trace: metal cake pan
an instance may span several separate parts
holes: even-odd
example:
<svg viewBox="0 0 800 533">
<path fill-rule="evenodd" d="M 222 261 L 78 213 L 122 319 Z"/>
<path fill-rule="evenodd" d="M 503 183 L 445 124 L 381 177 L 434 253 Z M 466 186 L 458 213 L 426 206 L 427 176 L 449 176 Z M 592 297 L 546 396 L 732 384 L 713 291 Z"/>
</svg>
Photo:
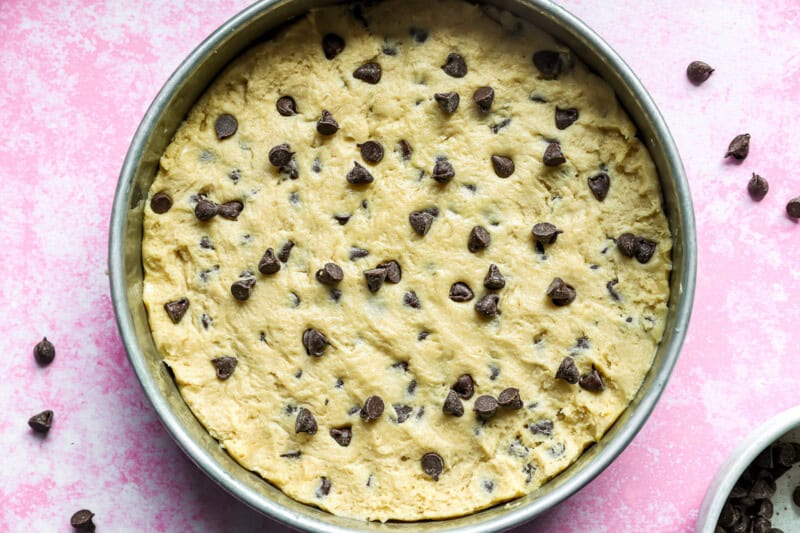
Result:
<svg viewBox="0 0 800 533">
<path fill-rule="evenodd" d="M 304 530 L 335 533 L 347 531 L 439 531 L 480 532 L 505 530 L 530 520 L 568 498 L 597 476 L 623 451 L 644 424 L 663 391 L 679 355 L 691 313 L 696 275 L 696 238 L 691 196 L 679 155 L 663 117 L 635 74 L 612 48 L 580 20 L 561 7 L 547 0 L 494 0 L 489 2 L 532 22 L 564 43 L 613 87 L 651 153 L 660 176 L 664 204 L 674 242 L 670 300 L 665 332 L 651 369 L 636 397 L 607 434 L 566 470 L 538 490 L 520 499 L 463 517 L 438 521 L 381 524 L 338 517 L 298 502 L 235 462 L 204 429 L 184 402 L 155 347 L 142 300 L 143 275 L 141 253 L 143 209 L 149 187 L 157 172 L 159 158 L 195 101 L 231 60 L 292 18 L 313 8 L 338 2 L 305 0 L 261 0 L 230 19 L 200 44 L 173 73 L 148 109 L 133 139 L 122 168 L 114 202 L 110 226 L 109 259 L 111 291 L 119 331 L 131 363 L 146 394 L 169 433 L 195 464 L 227 491 L 256 510 L 290 526 Z"/>
</svg>

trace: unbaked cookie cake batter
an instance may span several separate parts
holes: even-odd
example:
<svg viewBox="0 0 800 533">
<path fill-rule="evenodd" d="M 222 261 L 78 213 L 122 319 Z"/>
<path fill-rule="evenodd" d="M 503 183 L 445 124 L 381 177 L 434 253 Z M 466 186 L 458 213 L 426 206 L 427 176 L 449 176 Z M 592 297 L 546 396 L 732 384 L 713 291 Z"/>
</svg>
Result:
<svg viewBox="0 0 800 533">
<path fill-rule="evenodd" d="M 146 205 L 143 246 L 144 298 L 154 339 L 192 412 L 232 457 L 296 499 L 344 516 L 383 521 L 445 518 L 466 514 L 530 493 L 571 464 L 614 423 L 640 387 L 663 333 L 668 296 L 671 241 L 654 164 L 610 87 L 549 36 L 510 14 L 458 1 L 392 0 L 367 7 L 340 6 L 315 10 L 234 61 L 198 101 L 164 153 Z"/>
</svg>

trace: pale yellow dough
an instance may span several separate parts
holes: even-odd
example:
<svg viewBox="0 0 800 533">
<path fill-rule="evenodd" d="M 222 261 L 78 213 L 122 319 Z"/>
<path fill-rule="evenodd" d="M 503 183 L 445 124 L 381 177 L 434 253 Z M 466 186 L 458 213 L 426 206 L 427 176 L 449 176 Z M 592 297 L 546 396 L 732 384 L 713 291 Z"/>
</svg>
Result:
<svg viewBox="0 0 800 533">
<path fill-rule="evenodd" d="M 670 269 L 671 241 L 654 164 L 609 86 L 577 61 L 555 81 L 541 79 L 530 57 L 541 49 L 567 51 L 546 34 L 513 17 L 453 0 L 439 2 L 394 0 L 364 10 L 367 29 L 343 6 L 317 10 L 242 56 L 221 75 L 198 102 L 164 154 L 150 196 L 164 190 L 175 201 L 170 211 L 159 215 L 146 206 L 144 228 L 145 301 L 154 338 L 192 411 L 235 459 L 293 497 L 343 516 L 382 521 L 432 519 L 462 515 L 529 493 L 566 468 L 617 419 L 641 385 L 663 333 Z M 498 395 L 505 387 L 519 388 L 525 407 L 479 424 L 472 409 L 478 394 Z M 501 317 L 482 320 L 474 310 L 489 264 L 496 263 L 508 282 L 499 294 Z M 553 378 L 566 355 L 573 355 L 581 373 L 596 367 L 605 379 L 606 391 L 595 394 Z M 199 192 L 218 203 L 239 199 L 245 206 L 238 220 L 197 221 L 193 211 Z M 655 256 L 645 266 L 620 254 L 613 239 L 627 230 L 658 242 Z M 449 387 L 466 372 L 478 383 L 460 419 L 441 412 Z M 402 281 L 369 293 L 362 272 L 392 258 L 402 265 Z M 267 247 L 277 250 L 290 238 L 297 243 L 287 264 L 274 276 L 260 275 L 256 266 Z M 295 153 L 300 178 L 293 180 L 268 164 L 269 148 L 287 142 Z M 326 262 L 336 262 L 345 271 L 338 303 L 313 275 Z M 555 307 L 544 294 L 555 275 L 576 287 L 577 299 L 567 307 Z M 307 356 L 300 339 L 307 327 L 319 328 L 333 343 L 321 358 Z M 565 232 L 542 255 L 536 251 L 530 228 L 546 220 Z M 426 237 L 417 236 L 408 223 L 409 212 L 433 206 L 441 211 Z M 379 420 L 367 424 L 353 411 L 372 393 L 383 397 L 387 409 Z M 247 269 L 258 279 L 249 301 L 235 301 L 229 287 Z M 586 180 L 604 167 L 611 177 L 611 189 L 603 203 L 593 198 Z M 437 156 L 447 156 L 456 170 L 454 181 L 442 187 L 429 177 Z M 371 139 L 381 142 L 387 154 L 379 165 L 364 164 L 356 145 Z M 492 245 L 478 254 L 467 251 L 468 232 L 478 224 L 490 230 Z M 444 457 L 445 470 L 436 482 L 422 471 L 419 458 L 430 450 Z M 383 79 L 375 86 L 353 78 L 353 71 L 368 60 L 381 63 Z M 331 31 L 346 39 L 345 51 L 329 62 L 322 53 L 321 37 Z M 541 162 L 548 139 L 559 139 L 568 162 L 556 169 Z M 234 114 L 240 124 L 234 137 L 218 141 L 213 122 L 222 113 Z M 472 98 L 473 90 L 486 84 L 497 91 L 491 113 L 480 115 Z M 465 56 L 469 74 L 457 80 L 440 69 L 451 51 Z M 344 178 L 356 161 L 365 165 L 376 179 L 369 186 L 351 187 Z M 310 409 L 320 427 L 316 435 L 294 434 L 299 407 Z M 342 129 L 332 137 L 321 137 L 314 128 L 322 109 L 330 110 Z M 506 180 L 496 176 L 489 161 L 492 153 L 512 157 L 517 171 Z M 457 90 L 462 102 L 452 117 L 440 111 L 432 95 Z M 456 280 L 469 283 L 477 299 L 463 304 L 450 301 L 447 291 Z M 219 380 L 210 359 L 226 355 L 239 358 L 231 378 Z M 580 119 L 563 131 L 554 126 L 555 107 L 579 109 Z M 162 306 L 183 296 L 190 300 L 189 311 L 174 325 Z M 279 116 L 275 100 L 288 93 L 297 101 L 298 116 Z M 352 444 L 341 448 L 329 434 L 331 428 L 352 425 Z M 554 422 L 551 437 L 527 428 L 542 419 Z M 404 138 L 414 148 L 410 161 L 402 161 L 396 144 Z M 408 420 L 398 424 L 394 404 L 414 408 Z M 411 26 L 427 29 L 428 40 L 417 44 L 408 31 Z M 403 306 L 403 294 L 414 290 L 422 309 Z M 351 247 L 369 249 L 369 257 L 350 260 Z M 615 278 L 621 301 L 612 300 L 606 284 Z M 331 482 L 329 495 L 319 493 L 322 476 Z M 511 123 L 494 133 L 490 127 L 510 117 Z M 344 226 L 333 215 L 353 215 Z M 214 249 L 199 246 L 205 236 Z M 299 459 L 280 455 L 300 451 Z M 407 370 L 391 365 L 406 360 Z M 584 336 L 589 347 L 576 346 Z"/>
</svg>

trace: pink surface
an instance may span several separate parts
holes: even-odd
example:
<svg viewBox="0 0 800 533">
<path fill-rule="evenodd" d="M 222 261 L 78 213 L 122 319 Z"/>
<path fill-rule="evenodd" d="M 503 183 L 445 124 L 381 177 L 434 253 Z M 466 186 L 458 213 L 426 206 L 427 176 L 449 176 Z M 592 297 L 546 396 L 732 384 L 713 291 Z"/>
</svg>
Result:
<svg viewBox="0 0 800 533">
<path fill-rule="evenodd" d="M 235 501 L 197 470 L 168 437 L 145 398 L 128 363 L 114 324 L 106 270 L 107 229 L 113 192 L 122 160 L 139 120 L 169 74 L 197 43 L 247 3 L 242 1 L 38 2 L 0 0 L 0 186 L 1 300 L 0 451 L 0 531 L 70 531 L 69 516 L 80 507 L 92 508 L 101 531 L 277 531 L 281 528 Z M 706 487 L 725 456 L 750 429 L 772 415 L 797 403 L 796 375 L 800 374 L 800 226 L 783 216 L 787 200 L 800 194 L 800 130 L 796 117 L 800 99 L 800 6 L 794 1 L 702 1 L 573 0 L 565 4 L 607 39 L 638 73 L 667 118 L 682 154 L 693 192 L 699 231 L 699 275 L 695 311 L 685 348 L 669 386 L 649 422 L 622 456 L 589 486 L 535 524 L 518 530 L 564 532 L 691 531 Z M 742 165 L 725 164 L 721 157 L 730 138 L 745 131 L 752 134 L 751 155 Z M 46 439 L 36 438 L 26 426 L 27 417 L 48 407 L 56 411 L 54 427 Z M 685 81 L 684 68 L 693 59 L 705 59 L 718 71 L 699 89 Z M 39 369 L 29 353 L 43 334 L 54 340 L 58 354 L 52 366 Z M 753 170 L 770 180 L 771 192 L 761 204 L 752 203 L 744 189 Z"/>
</svg>

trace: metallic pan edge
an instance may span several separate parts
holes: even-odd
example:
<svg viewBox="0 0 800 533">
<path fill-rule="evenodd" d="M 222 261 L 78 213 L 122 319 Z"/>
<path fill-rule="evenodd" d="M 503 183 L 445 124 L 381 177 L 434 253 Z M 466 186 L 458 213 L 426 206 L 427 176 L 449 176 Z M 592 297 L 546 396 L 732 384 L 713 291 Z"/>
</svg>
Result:
<svg viewBox="0 0 800 533">
<path fill-rule="evenodd" d="M 662 392 L 676 362 L 685 337 L 694 295 L 696 268 L 696 237 L 691 197 L 677 149 L 659 111 L 636 76 L 608 44 L 573 15 L 548 0 L 493 0 L 489 2 L 527 19 L 561 40 L 611 85 L 638 128 L 658 167 L 666 210 L 674 240 L 670 303 L 665 333 L 651 369 L 635 399 L 608 433 L 565 471 L 543 487 L 522 498 L 466 517 L 440 521 L 378 524 L 337 517 L 295 501 L 237 464 L 205 431 L 182 400 L 152 341 L 142 300 L 141 236 L 144 199 L 157 169 L 159 156 L 194 102 L 213 79 L 231 59 L 285 21 L 319 5 L 335 3 L 331 0 L 261 0 L 230 19 L 198 46 L 173 73 L 147 111 L 133 139 L 121 171 L 111 216 L 109 251 L 111 293 L 119 331 L 132 366 L 146 394 L 169 433 L 189 457 L 225 490 L 260 512 L 293 527 L 313 531 L 335 533 L 347 531 L 456 531 L 473 533 L 509 529 L 539 515 L 566 499 L 596 477 L 621 453 L 645 423 Z"/>
</svg>

